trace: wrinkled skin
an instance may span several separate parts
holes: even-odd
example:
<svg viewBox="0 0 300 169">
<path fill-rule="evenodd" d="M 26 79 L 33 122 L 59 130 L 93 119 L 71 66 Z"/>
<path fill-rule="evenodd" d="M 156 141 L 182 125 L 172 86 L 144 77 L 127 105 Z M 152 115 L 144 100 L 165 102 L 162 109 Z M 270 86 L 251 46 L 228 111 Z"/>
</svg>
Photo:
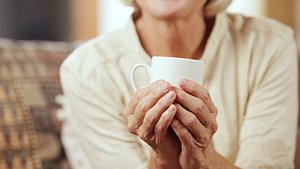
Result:
<svg viewBox="0 0 300 169">
<path fill-rule="evenodd" d="M 158 81 L 154 82 L 145 88 L 138 90 L 124 111 L 124 115 L 128 121 L 128 130 L 139 137 L 152 147 L 155 155 L 156 162 L 160 165 L 170 165 L 174 168 L 182 168 L 186 169 L 191 168 L 200 168 L 206 165 L 206 158 L 211 149 L 210 145 L 212 136 L 216 132 L 217 128 L 216 118 L 217 110 L 210 98 L 208 91 L 193 81 L 185 80 L 180 81 L 180 89 L 173 87 L 168 83 L 164 81 Z"/>
</svg>

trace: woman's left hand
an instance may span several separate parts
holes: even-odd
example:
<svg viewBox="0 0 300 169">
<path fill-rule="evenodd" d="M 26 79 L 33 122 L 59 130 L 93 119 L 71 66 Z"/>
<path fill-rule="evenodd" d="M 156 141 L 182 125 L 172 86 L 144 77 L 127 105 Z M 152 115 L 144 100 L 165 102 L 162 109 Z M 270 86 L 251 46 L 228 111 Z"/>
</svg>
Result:
<svg viewBox="0 0 300 169">
<path fill-rule="evenodd" d="M 212 137 L 217 130 L 218 126 L 216 120 L 217 113 L 217 109 L 213 103 L 207 90 L 193 81 L 189 80 L 181 80 L 179 84 L 181 88 L 173 88 L 176 93 L 176 104 L 177 109 L 176 118 L 174 118 L 171 124 L 172 128 L 181 142 L 181 151 L 179 159 L 181 167 L 185 169 L 199 168 L 208 167 L 209 158 L 214 151 L 212 147 L 211 142 Z"/>
</svg>

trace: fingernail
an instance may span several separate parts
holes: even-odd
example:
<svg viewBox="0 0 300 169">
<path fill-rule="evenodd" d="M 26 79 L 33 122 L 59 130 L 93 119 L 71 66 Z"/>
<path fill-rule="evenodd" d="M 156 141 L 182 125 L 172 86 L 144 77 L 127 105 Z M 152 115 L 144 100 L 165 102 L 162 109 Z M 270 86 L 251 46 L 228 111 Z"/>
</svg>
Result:
<svg viewBox="0 0 300 169">
<path fill-rule="evenodd" d="M 180 83 L 180 85 L 186 87 L 184 86 L 188 86 L 188 81 L 184 79 L 185 80 L 181 80 Z"/>
<path fill-rule="evenodd" d="M 174 97 L 174 93 L 175 92 L 172 91 L 168 92 L 165 96 L 166 99 L 172 99 Z"/>
<path fill-rule="evenodd" d="M 175 105 L 171 105 L 169 108 L 168 112 L 173 112 L 175 108 Z"/>
</svg>

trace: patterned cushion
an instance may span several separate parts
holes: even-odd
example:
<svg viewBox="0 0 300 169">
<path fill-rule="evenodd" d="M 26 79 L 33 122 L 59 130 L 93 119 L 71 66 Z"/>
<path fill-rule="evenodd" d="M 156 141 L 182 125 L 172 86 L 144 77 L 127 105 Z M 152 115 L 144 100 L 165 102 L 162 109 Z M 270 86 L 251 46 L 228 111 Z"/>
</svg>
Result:
<svg viewBox="0 0 300 169">
<path fill-rule="evenodd" d="M 64 59 L 74 48 L 75 44 L 59 42 L 42 42 L 16 41 L 4 39 L 0 39 L 0 169 L 12 168 L 21 169 L 58 169 L 67 168 L 65 157 L 60 140 L 59 124 L 55 117 L 56 109 L 60 107 L 54 101 L 56 95 L 62 93 L 59 80 L 59 67 Z"/>
</svg>

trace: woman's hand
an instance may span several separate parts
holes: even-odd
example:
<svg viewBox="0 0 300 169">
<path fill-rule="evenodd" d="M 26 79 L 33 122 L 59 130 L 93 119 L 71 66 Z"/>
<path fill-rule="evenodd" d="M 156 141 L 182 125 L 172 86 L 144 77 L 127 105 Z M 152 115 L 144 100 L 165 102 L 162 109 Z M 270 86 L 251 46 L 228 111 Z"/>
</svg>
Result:
<svg viewBox="0 0 300 169">
<path fill-rule="evenodd" d="M 161 80 L 154 82 L 147 87 L 138 90 L 130 102 L 125 109 L 124 114 L 128 122 L 128 129 L 131 133 L 136 135 L 150 145 L 154 151 L 154 159 L 156 163 L 162 166 L 171 166 L 168 164 L 172 164 L 172 168 L 175 168 L 176 165 L 179 166 L 178 159 L 180 148 L 180 142 L 176 136 L 172 131 L 168 129 L 176 113 L 176 107 L 173 103 L 176 98 L 175 92 L 171 90 L 172 88 L 170 84 L 164 81 Z"/>
<path fill-rule="evenodd" d="M 213 155 L 214 151 L 211 145 L 211 140 L 213 135 L 217 130 L 217 124 L 216 119 L 217 113 L 217 109 L 214 105 L 210 97 L 209 93 L 206 89 L 194 82 L 190 80 L 181 80 L 179 85 L 181 89 L 173 88 L 176 93 L 176 107 L 177 111 L 176 116 L 170 125 L 180 140 L 181 144 L 181 152 L 179 157 L 180 165 L 185 169 L 203 168 L 208 167 L 209 158 Z"/>
</svg>

